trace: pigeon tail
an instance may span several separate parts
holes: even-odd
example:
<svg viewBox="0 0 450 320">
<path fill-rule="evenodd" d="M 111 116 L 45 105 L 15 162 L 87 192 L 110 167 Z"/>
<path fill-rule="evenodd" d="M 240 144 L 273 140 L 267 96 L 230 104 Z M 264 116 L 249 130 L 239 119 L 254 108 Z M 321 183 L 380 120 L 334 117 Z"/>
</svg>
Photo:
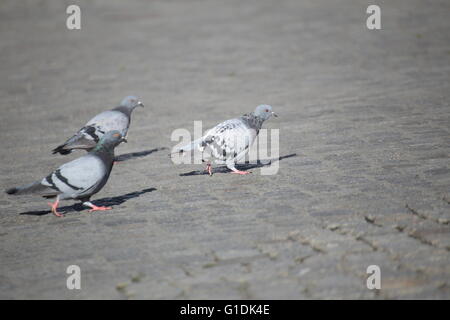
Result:
<svg viewBox="0 0 450 320">
<path fill-rule="evenodd" d="M 67 144 L 62 144 L 64 145 L 61 145 L 52 150 L 52 154 L 60 153 L 62 155 L 66 155 L 71 153 L 73 151 L 70 149 L 65 149 L 66 145 Z"/>
<path fill-rule="evenodd" d="M 180 153 L 180 154 L 192 151 L 193 150 L 200 145 L 203 141 L 203 137 L 201 138 L 200 138 L 191 142 L 191 143 L 186 145 L 182 147 L 177 149 L 176 151 L 172 152 L 172 154 Z"/>
<path fill-rule="evenodd" d="M 6 190 L 5 192 L 8 194 L 13 195 L 17 195 L 31 193 L 37 192 L 43 189 L 47 188 L 47 187 L 42 185 L 39 180 L 35 182 L 27 185 L 11 188 Z"/>
</svg>

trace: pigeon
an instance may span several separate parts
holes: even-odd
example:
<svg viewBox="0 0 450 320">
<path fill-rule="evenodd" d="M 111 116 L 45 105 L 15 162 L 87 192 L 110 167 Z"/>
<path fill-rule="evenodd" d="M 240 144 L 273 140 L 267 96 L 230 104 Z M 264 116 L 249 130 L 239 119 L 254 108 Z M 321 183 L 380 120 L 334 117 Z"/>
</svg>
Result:
<svg viewBox="0 0 450 320">
<path fill-rule="evenodd" d="M 255 111 L 237 118 L 225 121 L 217 125 L 211 129 L 202 137 L 194 141 L 190 144 L 180 148 L 175 153 L 182 154 L 197 149 L 202 153 L 202 161 L 207 163 L 206 171 L 212 176 L 212 170 L 210 161 L 205 159 L 205 152 L 208 157 L 212 157 L 216 163 L 224 164 L 234 173 L 244 175 L 251 172 L 237 170 L 234 165 L 245 156 L 258 134 L 264 121 L 269 119 L 272 115 L 278 117 L 272 110 L 272 106 L 263 104 L 256 107 Z"/>
<path fill-rule="evenodd" d="M 37 194 L 47 198 L 56 198 L 55 203 L 49 203 L 52 213 L 59 217 L 64 216 L 57 209 L 60 200 L 71 199 L 80 200 L 86 206 L 92 208 L 88 212 L 96 211 L 100 211 L 112 209 L 111 207 L 96 206 L 90 202 L 90 197 L 100 191 L 106 183 L 108 179 L 113 165 L 114 148 L 125 140 L 119 131 L 115 130 L 105 133 L 99 141 L 94 149 L 87 154 L 64 164 L 41 180 L 27 185 L 7 189 L 6 193 L 11 195 L 30 194 Z"/>
<path fill-rule="evenodd" d="M 52 150 L 52 154 L 60 153 L 61 155 L 65 155 L 71 153 L 73 149 L 84 149 L 88 151 L 92 150 L 96 145 L 100 138 L 107 132 L 113 130 L 118 130 L 124 138 L 126 137 L 130 123 L 131 112 L 138 106 L 144 107 L 143 103 L 139 101 L 137 97 L 133 96 L 128 96 L 123 99 L 119 106 L 111 110 L 105 111 L 97 115 L 86 123 L 86 125 L 64 143 Z"/>
</svg>

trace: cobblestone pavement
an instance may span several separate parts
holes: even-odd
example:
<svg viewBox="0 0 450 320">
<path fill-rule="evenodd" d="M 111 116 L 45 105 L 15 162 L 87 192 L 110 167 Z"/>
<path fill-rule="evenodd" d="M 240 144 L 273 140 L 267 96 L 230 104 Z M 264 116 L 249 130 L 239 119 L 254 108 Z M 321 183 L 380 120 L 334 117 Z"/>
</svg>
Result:
<svg viewBox="0 0 450 320">
<path fill-rule="evenodd" d="M 107 186 L 93 198 L 95 203 L 114 205 L 112 211 L 91 213 L 65 200 L 66 217 L 58 219 L 49 213 L 45 198 L 0 196 L 0 298 L 63 299 L 110 298 L 114 299 L 229 298 L 267 299 L 340 298 L 450 298 L 450 169 L 449 165 L 450 85 L 450 3 L 446 1 L 377 1 L 381 8 L 382 30 L 366 29 L 366 1 L 298 1 L 294 0 L 208 1 L 7 1 L 0 2 L 1 190 L 36 180 L 66 161 L 84 153 L 79 151 L 67 157 L 53 155 L 49 151 L 68 137 L 97 112 L 116 105 L 124 95 L 137 94 L 147 107 L 135 111 L 127 143 L 116 149 L 124 161 L 115 166 Z M 265 176 L 255 167 L 252 175 L 240 176 L 220 172 L 212 176 L 185 174 L 203 167 L 191 165 L 174 166 L 167 155 L 173 144 L 170 133 L 177 128 L 193 129 L 193 120 L 202 120 L 205 129 L 223 120 L 246 113 L 261 103 L 270 103 L 281 117 L 267 121 L 264 128 L 280 128 L 280 169 L 277 175 Z M 82 30 L 72 32 L 65 28 L 67 4 L 80 3 L 82 14 Z M 381 268 L 382 290 L 366 289 L 367 266 L 376 264 Z M 73 264 L 81 267 L 81 290 L 66 289 L 66 268 Z"/>
</svg>

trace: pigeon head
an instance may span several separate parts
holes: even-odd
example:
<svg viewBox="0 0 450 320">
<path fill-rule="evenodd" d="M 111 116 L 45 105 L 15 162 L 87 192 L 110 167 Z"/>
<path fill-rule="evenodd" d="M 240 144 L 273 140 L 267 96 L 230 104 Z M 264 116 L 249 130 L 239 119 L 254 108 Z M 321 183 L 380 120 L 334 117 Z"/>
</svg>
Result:
<svg viewBox="0 0 450 320">
<path fill-rule="evenodd" d="M 269 119 L 272 115 L 276 117 L 278 116 L 272 111 L 272 106 L 263 104 L 258 106 L 257 106 L 253 114 L 263 120 L 265 120 Z"/>
<path fill-rule="evenodd" d="M 123 137 L 119 131 L 115 130 L 111 131 L 109 131 L 102 136 L 94 150 L 95 151 L 97 151 L 103 149 L 112 150 L 118 145 L 122 142 L 127 142 L 125 138 Z"/>
<path fill-rule="evenodd" d="M 121 107 L 124 107 L 130 110 L 130 111 L 139 106 L 144 107 L 143 103 L 135 96 L 128 96 L 124 98 L 120 104 Z"/>
</svg>

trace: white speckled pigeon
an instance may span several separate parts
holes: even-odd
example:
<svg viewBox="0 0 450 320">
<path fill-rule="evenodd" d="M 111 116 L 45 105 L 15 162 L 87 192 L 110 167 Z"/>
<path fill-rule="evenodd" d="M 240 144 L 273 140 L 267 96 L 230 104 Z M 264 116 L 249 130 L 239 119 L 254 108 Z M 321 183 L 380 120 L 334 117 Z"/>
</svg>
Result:
<svg viewBox="0 0 450 320">
<path fill-rule="evenodd" d="M 119 106 L 111 110 L 105 111 L 97 115 L 86 123 L 86 125 L 78 131 L 75 135 L 70 138 L 63 144 L 52 150 L 53 154 L 59 153 L 63 155 L 71 153 L 73 149 L 84 149 L 88 151 L 94 148 L 101 137 L 108 131 L 117 130 L 121 133 L 123 137 L 126 137 L 130 123 L 132 111 L 139 106 L 143 107 L 144 105 L 134 96 L 129 96 L 124 98 Z"/>
<path fill-rule="evenodd" d="M 114 148 L 124 140 L 120 132 L 115 130 L 105 133 L 92 151 L 85 155 L 74 160 L 64 164 L 43 179 L 27 185 L 13 188 L 6 190 L 6 193 L 13 195 L 27 194 L 31 193 L 40 195 L 46 198 L 51 198 L 56 197 L 55 203 L 49 203 L 52 212 L 57 216 L 63 216 L 57 210 L 58 205 L 60 200 L 69 199 L 77 199 L 82 201 L 83 205 L 87 206 L 91 208 L 89 212 L 101 210 L 108 210 L 112 208 L 108 207 L 100 207 L 96 206 L 90 202 L 90 197 L 100 191 L 106 183 L 109 177 L 113 164 L 114 152 Z"/>
<path fill-rule="evenodd" d="M 243 158 L 248 151 L 258 134 L 264 121 L 270 118 L 272 115 L 277 116 L 272 110 L 271 105 L 258 105 L 253 113 L 243 115 L 240 117 L 222 122 L 211 129 L 201 138 L 194 141 L 190 144 L 179 149 L 175 152 L 182 153 L 187 152 L 196 149 L 196 148 L 202 152 L 202 161 L 205 161 L 205 150 L 208 150 L 207 155 L 212 157 L 216 163 L 225 164 L 234 173 L 243 175 L 251 172 L 237 170 L 235 167 L 236 162 Z M 207 172 L 212 175 L 211 163 L 207 159 Z"/>
</svg>

